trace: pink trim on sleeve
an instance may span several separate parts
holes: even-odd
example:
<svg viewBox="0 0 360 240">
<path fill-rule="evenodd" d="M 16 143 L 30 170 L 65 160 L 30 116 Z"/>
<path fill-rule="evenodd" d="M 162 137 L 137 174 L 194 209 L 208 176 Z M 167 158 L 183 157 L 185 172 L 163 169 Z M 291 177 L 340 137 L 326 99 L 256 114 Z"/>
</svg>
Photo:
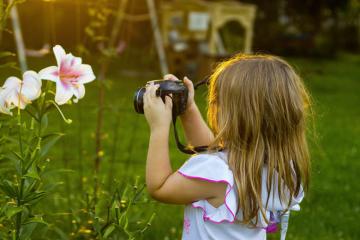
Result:
<svg viewBox="0 0 360 240">
<path fill-rule="evenodd" d="M 194 204 L 193 202 L 192 207 L 202 209 L 203 213 L 203 217 L 204 221 L 209 221 L 216 224 L 219 224 L 226 221 L 226 222 L 233 223 L 234 223 L 236 219 L 235 215 L 228 205 L 226 200 L 228 195 L 231 191 L 233 188 L 233 187 L 228 181 L 224 180 L 214 180 L 206 178 L 195 176 L 191 176 L 184 173 L 179 170 L 177 172 L 183 176 L 190 179 L 195 179 L 209 182 L 216 183 L 225 183 L 229 186 L 230 186 L 229 190 L 226 193 L 224 198 L 224 202 L 225 206 L 227 209 L 231 214 L 233 218 L 233 220 L 231 221 L 224 219 L 220 221 L 215 221 L 211 219 L 207 215 L 206 211 L 203 207 L 199 206 L 194 206 Z"/>
</svg>

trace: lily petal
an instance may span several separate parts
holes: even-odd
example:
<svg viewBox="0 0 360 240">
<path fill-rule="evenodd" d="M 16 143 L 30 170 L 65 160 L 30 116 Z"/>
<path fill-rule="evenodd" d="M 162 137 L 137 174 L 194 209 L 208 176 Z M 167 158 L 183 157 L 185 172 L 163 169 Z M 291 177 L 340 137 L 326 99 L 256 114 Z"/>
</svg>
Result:
<svg viewBox="0 0 360 240">
<path fill-rule="evenodd" d="M 72 66 L 76 66 L 81 64 L 82 63 L 82 59 L 80 57 L 76 57 L 74 56 L 70 53 L 66 55 L 70 56 L 69 57 L 70 61 L 70 65 Z"/>
<path fill-rule="evenodd" d="M 3 87 L 5 91 L 13 89 L 19 89 L 21 85 L 21 80 L 19 78 L 15 77 L 10 77 L 8 78 L 7 78 L 3 86 Z"/>
<path fill-rule="evenodd" d="M 75 87 L 73 87 L 73 92 L 76 98 L 79 99 L 83 98 L 85 94 L 85 88 L 83 84 L 80 84 Z"/>
<path fill-rule="evenodd" d="M 21 94 L 31 101 L 39 97 L 41 93 L 41 87 L 42 83 L 37 73 L 33 71 L 28 71 L 24 73 L 23 78 L 23 84 L 21 90 Z"/>
<path fill-rule="evenodd" d="M 13 109 L 14 107 L 18 107 L 23 108 L 23 102 L 24 102 L 22 98 L 20 97 L 19 92 L 19 91 L 15 89 L 10 91 L 5 92 L 4 98 L 6 105 L 9 109 Z"/>
<path fill-rule="evenodd" d="M 62 83 L 61 81 L 57 81 L 56 85 L 56 89 L 55 102 L 60 105 L 64 104 L 69 100 L 70 100 L 73 95 L 73 90 L 72 92 L 71 86 L 67 86 Z"/>
<path fill-rule="evenodd" d="M 25 108 L 27 104 L 31 103 L 32 102 L 23 95 L 19 93 L 18 93 L 16 97 L 16 99 L 17 97 L 16 102 L 13 103 L 13 106 L 15 106 L 21 109 L 25 109 Z"/>
<path fill-rule="evenodd" d="M 60 67 L 62 60 L 66 55 L 66 53 L 64 49 L 59 45 L 57 45 L 53 47 L 53 51 L 56 58 L 57 64 Z"/>
<path fill-rule="evenodd" d="M 30 79 L 30 82 L 36 86 L 37 88 L 41 88 L 42 84 L 42 82 L 38 73 L 34 71 L 30 70 L 28 71 L 26 71 L 23 75 L 23 84 L 27 84 L 29 81 Z"/>
<path fill-rule="evenodd" d="M 81 72 L 81 74 L 78 78 L 79 85 L 80 84 L 84 84 L 90 82 L 91 82 L 96 79 L 95 75 L 94 74 L 91 66 L 87 64 L 82 64 L 76 68 Z"/>
<path fill-rule="evenodd" d="M 39 74 L 40 78 L 56 82 L 57 81 L 59 80 L 59 71 L 58 67 L 54 66 L 50 66 L 50 67 L 45 68 L 40 71 Z"/>
<path fill-rule="evenodd" d="M 12 114 L 10 110 L 7 106 L 5 101 L 5 97 L 4 90 L 0 88 L 0 113 L 9 114 L 7 115 L 12 115 Z"/>
<path fill-rule="evenodd" d="M 67 72 L 71 71 L 81 65 L 82 59 L 78 57 L 76 57 L 71 54 L 65 54 L 67 55 L 63 58 L 62 59 L 61 65 L 59 66 L 60 72 Z"/>
</svg>

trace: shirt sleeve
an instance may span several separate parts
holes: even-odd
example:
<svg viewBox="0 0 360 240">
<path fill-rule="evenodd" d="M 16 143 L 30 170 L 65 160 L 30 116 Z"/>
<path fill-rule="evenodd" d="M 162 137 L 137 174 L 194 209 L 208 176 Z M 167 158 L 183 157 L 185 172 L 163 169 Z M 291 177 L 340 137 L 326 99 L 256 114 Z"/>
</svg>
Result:
<svg viewBox="0 0 360 240">
<path fill-rule="evenodd" d="M 216 208 L 211 205 L 207 200 L 202 200 L 192 203 L 192 207 L 201 209 L 203 213 L 203 217 L 204 221 L 208 221 L 216 223 L 224 222 L 234 222 L 237 209 L 238 201 L 234 181 L 233 174 L 228 165 L 227 162 L 216 154 L 199 154 L 190 158 L 178 171 L 182 175 L 187 178 L 211 182 L 222 182 L 227 184 L 227 186 L 224 198 L 224 204 Z"/>
<path fill-rule="evenodd" d="M 287 209 L 288 205 L 288 201 L 281 201 L 279 194 L 278 183 L 278 176 L 277 172 L 274 172 L 274 174 L 271 191 L 270 190 L 269 196 L 266 188 L 267 172 L 267 168 L 266 166 L 263 170 L 262 179 L 262 194 L 263 204 L 265 208 L 267 198 L 269 197 L 267 208 L 270 210 L 275 211 L 283 211 Z M 293 210 L 298 211 L 300 210 L 300 204 L 304 197 L 304 191 L 301 185 L 300 188 L 299 192 L 297 196 L 290 196 L 289 190 L 285 187 L 284 190 L 285 198 L 289 199 L 290 197 L 290 203 L 289 210 Z"/>
<path fill-rule="evenodd" d="M 262 200 L 264 209 L 266 206 L 266 217 L 268 221 L 267 224 L 263 216 L 259 214 L 259 220 L 258 226 L 264 227 L 269 233 L 277 229 L 276 224 L 281 223 L 282 234 L 286 234 L 287 224 L 288 218 L 291 210 L 298 211 L 300 210 L 300 204 L 304 197 L 304 191 L 302 185 L 297 196 L 290 196 L 290 193 L 287 187 L 284 187 L 283 191 L 285 199 L 281 200 L 279 193 L 278 184 L 279 179 L 278 174 L 275 170 L 272 182 L 272 187 L 269 193 L 268 192 L 266 186 L 267 177 L 268 173 L 268 169 L 266 165 L 263 169 L 262 178 Z M 288 207 L 288 200 L 290 200 L 290 204 Z"/>
</svg>

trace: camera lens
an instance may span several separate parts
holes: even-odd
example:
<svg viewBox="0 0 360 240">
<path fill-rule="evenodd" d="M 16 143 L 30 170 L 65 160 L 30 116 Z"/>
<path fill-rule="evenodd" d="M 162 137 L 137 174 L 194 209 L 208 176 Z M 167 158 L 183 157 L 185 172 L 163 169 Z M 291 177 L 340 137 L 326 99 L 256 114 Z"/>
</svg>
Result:
<svg viewBox="0 0 360 240">
<path fill-rule="evenodd" d="M 143 96 L 146 90 L 146 89 L 147 88 L 144 87 L 140 88 L 135 92 L 134 97 L 134 107 L 136 112 L 139 113 L 143 114 L 144 113 L 143 104 L 144 104 L 143 100 Z"/>
<path fill-rule="evenodd" d="M 150 82 L 160 85 L 156 92 L 156 96 L 161 97 L 161 98 L 165 104 L 165 96 L 172 94 L 173 112 L 174 116 L 178 116 L 185 111 L 188 95 L 188 90 L 181 81 L 163 80 L 154 80 Z M 144 100 L 143 98 L 146 91 L 146 87 L 142 87 L 135 91 L 134 98 L 134 107 L 136 112 L 142 114 L 144 113 Z"/>
</svg>

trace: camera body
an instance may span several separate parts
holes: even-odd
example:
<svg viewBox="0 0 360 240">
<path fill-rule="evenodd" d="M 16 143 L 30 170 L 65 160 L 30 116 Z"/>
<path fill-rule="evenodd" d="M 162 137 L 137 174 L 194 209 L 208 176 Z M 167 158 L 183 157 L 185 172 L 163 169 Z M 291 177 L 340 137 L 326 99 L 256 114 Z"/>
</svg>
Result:
<svg viewBox="0 0 360 240">
<path fill-rule="evenodd" d="M 177 81 L 169 80 L 154 80 L 147 83 L 153 82 L 156 86 L 156 84 L 160 85 L 156 92 L 156 96 L 161 97 L 165 103 L 165 96 L 172 94 L 172 98 L 173 106 L 172 110 L 175 117 L 181 114 L 185 111 L 188 97 L 188 90 L 182 81 L 178 80 Z M 146 90 L 145 86 L 137 89 L 134 95 L 134 107 L 136 112 L 143 114 L 144 112 L 143 106 L 144 102 L 143 101 L 143 96 Z"/>
</svg>

